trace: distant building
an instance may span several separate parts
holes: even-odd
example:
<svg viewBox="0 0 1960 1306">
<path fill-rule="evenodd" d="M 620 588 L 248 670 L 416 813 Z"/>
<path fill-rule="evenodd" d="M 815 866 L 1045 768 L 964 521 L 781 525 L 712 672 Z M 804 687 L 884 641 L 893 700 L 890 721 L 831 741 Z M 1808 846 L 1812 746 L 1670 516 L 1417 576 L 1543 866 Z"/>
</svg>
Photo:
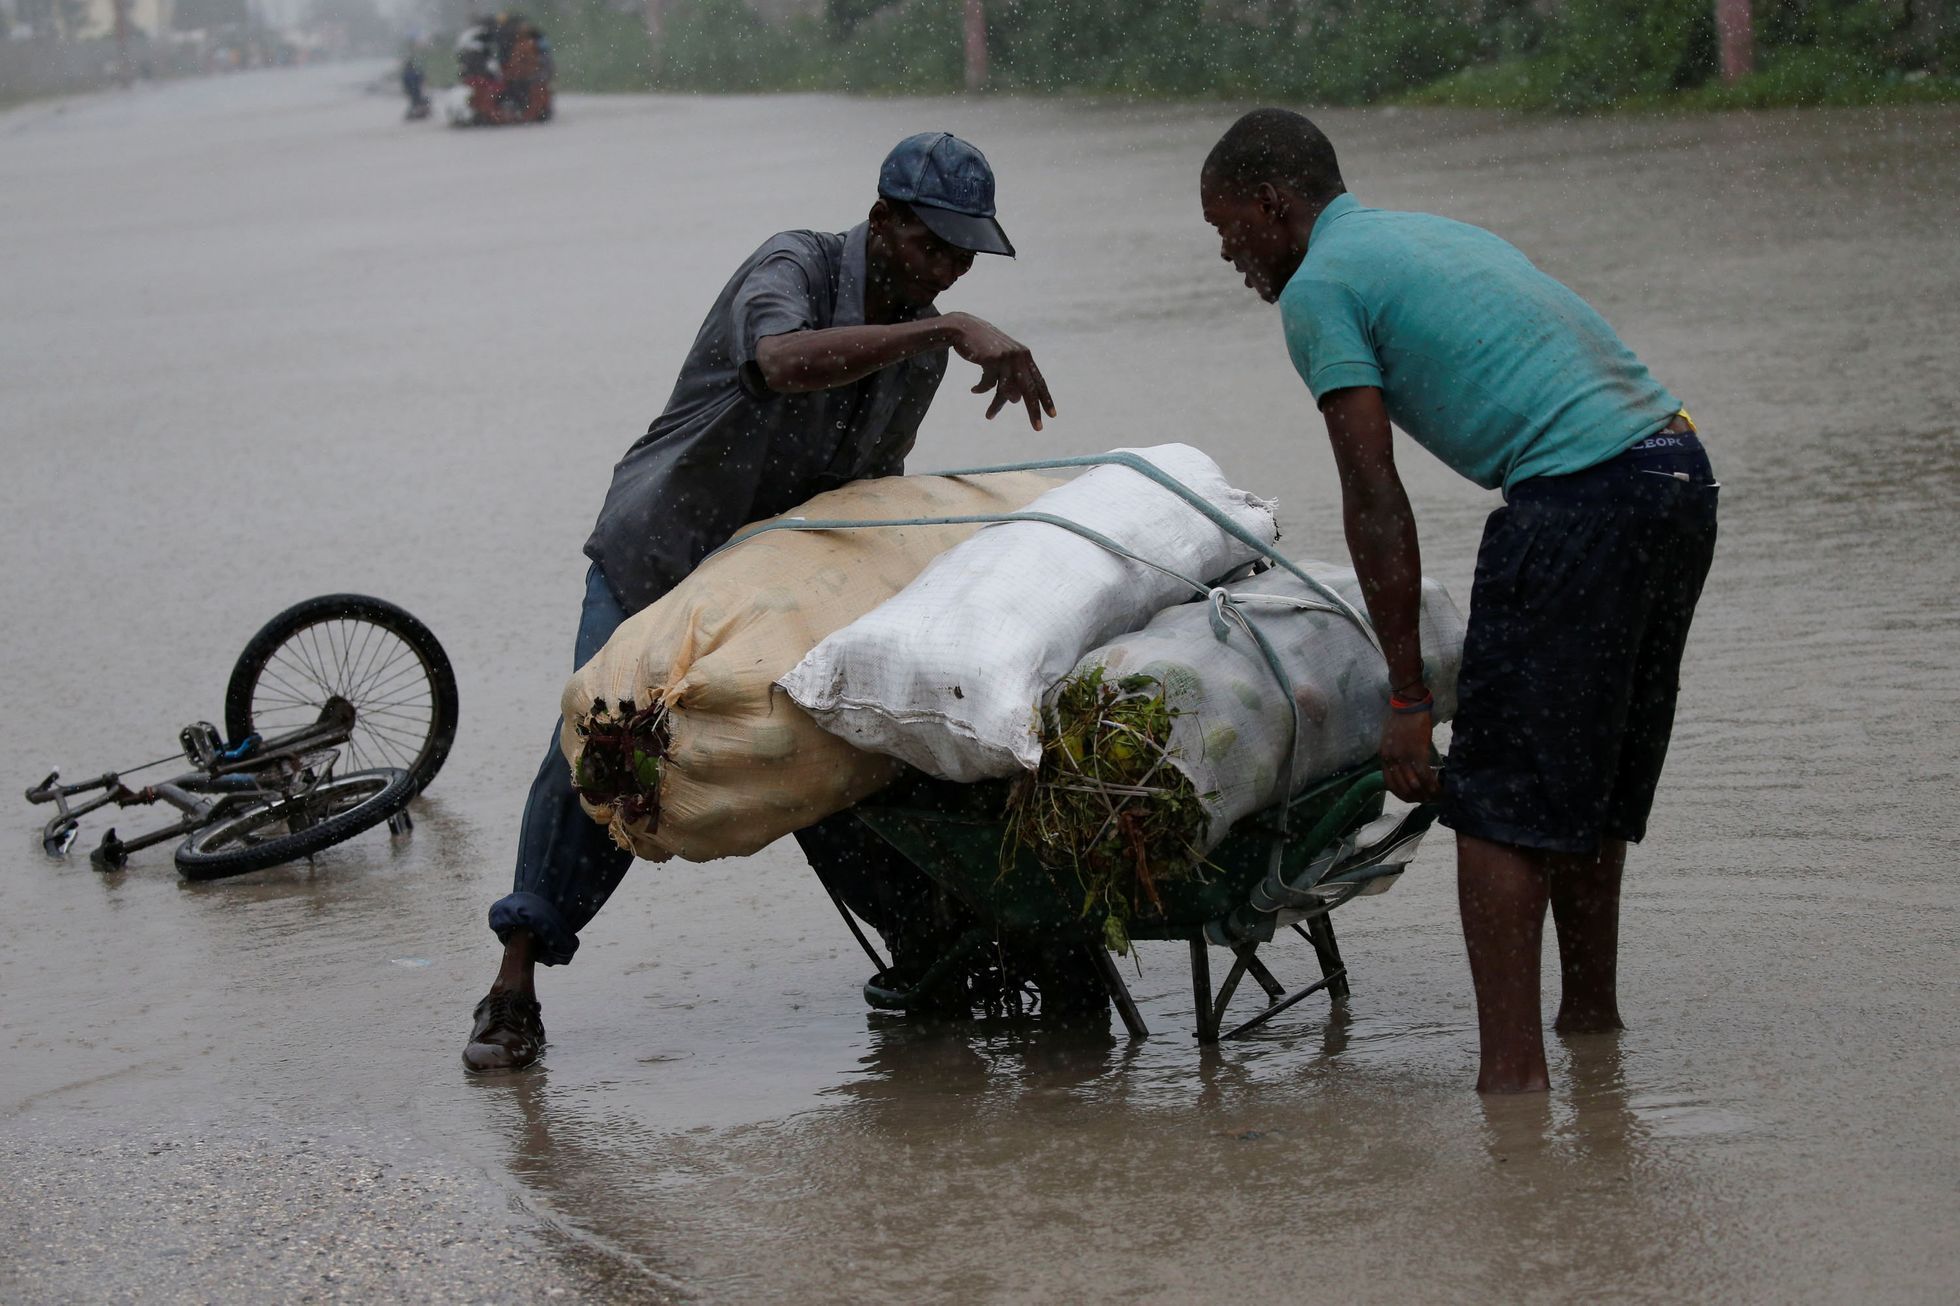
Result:
<svg viewBox="0 0 1960 1306">
<path fill-rule="evenodd" d="M 133 35 L 136 30 L 158 39 L 165 37 L 173 27 L 176 7 L 175 0 L 127 0 L 129 21 Z M 113 36 L 115 29 L 115 0 L 83 0 L 85 16 L 75 31 L 76 37 L 87 38 Z"/>
</svg>

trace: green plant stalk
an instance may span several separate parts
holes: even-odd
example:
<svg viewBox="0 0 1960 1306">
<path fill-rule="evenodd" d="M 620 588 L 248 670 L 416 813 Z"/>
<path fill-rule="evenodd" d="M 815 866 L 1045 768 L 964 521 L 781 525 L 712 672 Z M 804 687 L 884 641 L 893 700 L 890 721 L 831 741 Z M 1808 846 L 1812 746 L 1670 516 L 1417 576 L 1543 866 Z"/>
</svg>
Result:
<svg viewBox="0 0 1960 1306">
<path fill-rule="evenodd" d="M 572 726 L 582 744 L 573 767 L 573 785 L 581 797 L 595 806 L 612 808 L 629 823 L 644 824 L 649 833 L 658 828 L 660 785 L 669 741 L 666 706 L 656 702 L 638 710 L 630 700 L 614 707 L 596 699 L 587 715 Z"/>
<path fill-rule="evenodd" d="M 1172 764 L 1171 725 L 1180 712 L 1168 702 L 1164 685 L 1154 676 L 1132 676 L 1110 683 L 1100 666 L 1063 680 L 1041 721 L 1042 755 L 1036 771 L 1016 784 L 1008 800 L 1008 836 L 1002 847 L 1003 871 L 1024 847 L 1052 874 L 1069 873 L 1080 893 L 1083 918 L 1102 911 L 1104 944 L 1121 955 L 1129 950 L 1130 924 L 1141 912 L 1160 910 L 1159 886 L 1199 877 L 1205 860 L 1201 851 L 1210 816 L 1187 776 Z"/>
</svg>

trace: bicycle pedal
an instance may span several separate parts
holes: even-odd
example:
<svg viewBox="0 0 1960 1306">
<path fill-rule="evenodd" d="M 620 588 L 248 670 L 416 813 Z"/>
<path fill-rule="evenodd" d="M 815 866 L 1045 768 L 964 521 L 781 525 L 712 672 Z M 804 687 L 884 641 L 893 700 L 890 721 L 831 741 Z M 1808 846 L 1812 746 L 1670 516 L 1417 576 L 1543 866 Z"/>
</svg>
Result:
<svg viewBox="0 0 1960 1306">
<path fill-rule="evenodd" d="M 409 834 L 413 829 L 413 819 L 407 811 L 403 810 L 392 815 L 388 818 L 387 827 L 391 836 L 403 836 Z"/>
<path fill-rule="evenodd" d="M 208 722 L 200 721 L 184 728 L 180 733 L 180 742 L 187 760 L 193 765 L 202 768 L 208 768 L 213 765 L 223 747 L 223 740 L 215 726 Z"/>
<path fill-rule="evenodd" d="M 100 873 L 110 873 L 124 870 L 128 859 L 126 847 L 112 828 L 105 833 L 101 842 L 90 854 L 91 867 Z"/>
</svg>

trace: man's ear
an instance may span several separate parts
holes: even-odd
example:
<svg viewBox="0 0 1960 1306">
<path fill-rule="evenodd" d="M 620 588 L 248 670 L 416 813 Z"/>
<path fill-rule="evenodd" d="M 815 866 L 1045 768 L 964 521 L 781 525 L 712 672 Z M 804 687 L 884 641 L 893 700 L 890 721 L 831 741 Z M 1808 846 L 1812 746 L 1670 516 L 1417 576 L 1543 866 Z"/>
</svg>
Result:
<svg viewBox="0 0 1960 1306">
<path fill-rule="evenodd" d="M 1288 197 L 1270 182 L 1261 182 L 1255 194 L 1256 198 L 1262 212 L 1271 219 L 1277 220 L 1285 218 L 1288 206 Z"/>
<path fill-rule="evenodd" d="M 868 219 L 873 226 L 881 230 L 888 228 L 891 222 L 892 211 L 890 206 L 884 197 L 880 196 L 871 207 L 868 214 Z"/>
</svg>

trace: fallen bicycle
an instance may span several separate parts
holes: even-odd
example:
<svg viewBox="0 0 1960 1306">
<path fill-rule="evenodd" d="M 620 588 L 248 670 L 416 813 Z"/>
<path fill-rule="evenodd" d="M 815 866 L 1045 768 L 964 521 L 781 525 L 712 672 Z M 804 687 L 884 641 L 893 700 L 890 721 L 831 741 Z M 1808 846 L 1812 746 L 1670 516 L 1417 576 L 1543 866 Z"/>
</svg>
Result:
<svg viewBox="0 0 1960 1306">
<path fill-rule="evenodd" d="M 41 832 L 43 848 L 51 857 L 65 856 L 79 836 L 81 818 L 103 809 L 165 804 L 181 813 L 174 823 L 125 839 L 110 827 L 89 856 L 97 871 L 121 871 L 132 853 L 181 836 L 174 863 L 187 879 L 208 880 L 238 875 L 306 857 L 384 821 L 396 835 L 411 828 L 406 805 L 434 779 L 453 742 L 457 720 L 456 682 L 446 654 L 424 623 L 392 603 L 362 595 L 338 594 L 309 599 L 279 614 L 249 641 L 232 670 L 225 701 L 225 732 L 202 720 L 180 731 L 181 753 L 65 786 L 57 769 L 25 793 L 30 804 L 54 803 L 58 811 Z M 165 780 L 134 787 L 126 777 L 175 761 L 188 762 L 191 769 Z"/>
</svg>

